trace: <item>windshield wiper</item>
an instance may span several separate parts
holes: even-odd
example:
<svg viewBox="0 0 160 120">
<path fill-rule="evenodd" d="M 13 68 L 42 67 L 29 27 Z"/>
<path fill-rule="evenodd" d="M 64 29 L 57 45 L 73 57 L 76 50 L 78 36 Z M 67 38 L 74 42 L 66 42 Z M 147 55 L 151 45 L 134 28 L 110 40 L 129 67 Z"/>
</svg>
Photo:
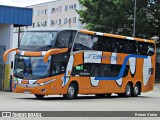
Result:
<svg viewBox="0 0 160 120">
<path fill-rule="evenodd" d="M 14 73 L 14 76 L 18 78 L 23 79 L 24 77 L 24 75 L 20 73 Z"/>
</svg>

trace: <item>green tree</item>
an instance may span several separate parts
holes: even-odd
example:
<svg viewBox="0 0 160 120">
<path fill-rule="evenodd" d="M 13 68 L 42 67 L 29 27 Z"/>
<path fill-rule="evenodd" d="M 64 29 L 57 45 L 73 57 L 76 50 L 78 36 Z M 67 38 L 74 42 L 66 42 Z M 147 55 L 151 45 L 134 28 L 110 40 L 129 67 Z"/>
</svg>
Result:
<svg viewBox="0 0 160 120">
<path fill-rule="evenodd" d="M 134 35 L 133 34 L 134 14 L 134 4 L 135 0 L 79 0 L 80 4 L 85 8 L 77 11 L 80 16 L 80 20 L 81 22 L 86 24 L 86 28 L 90 30 L 96 31 L 105 32 L 130 36 Z M 156 34 L 160 36 L 160 0 L 137 0 L 136 19 L 136 31 L 135 36 L 138 37 L 142 37 L 149 38 Z"/>
</svg>

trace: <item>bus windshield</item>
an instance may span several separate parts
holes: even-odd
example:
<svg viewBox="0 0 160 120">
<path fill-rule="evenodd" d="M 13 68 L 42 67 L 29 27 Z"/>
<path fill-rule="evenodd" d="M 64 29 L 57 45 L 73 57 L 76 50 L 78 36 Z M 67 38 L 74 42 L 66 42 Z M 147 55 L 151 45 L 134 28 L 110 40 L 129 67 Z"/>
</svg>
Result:
<svg viewBox="0 0 160 120">
<path fill-rule="evenodd" d="M 53 44 L 55 44 L 55 40 L 57 33 L 58 32 L 52 31 L 27 31 L 29 32 L 25 32 L 22 37 L 20 43 L 20 49 L 24 49 L 24 50 L 28 49 L 41 50 L 48 49 L 52 48 Z"/>
<path fill-rule="evenodd" d="M 43 61 L 43 57 L 28 57 L 20 56 L 16 55 L 15 60 L 14 74 L 16 78 L 17 77 L 23 79 L 38 79 L 43 78 L 49 76 L 50 63 L 51 59 L 50 57 L 47 63 L 44 63 Z"/>
</svg>

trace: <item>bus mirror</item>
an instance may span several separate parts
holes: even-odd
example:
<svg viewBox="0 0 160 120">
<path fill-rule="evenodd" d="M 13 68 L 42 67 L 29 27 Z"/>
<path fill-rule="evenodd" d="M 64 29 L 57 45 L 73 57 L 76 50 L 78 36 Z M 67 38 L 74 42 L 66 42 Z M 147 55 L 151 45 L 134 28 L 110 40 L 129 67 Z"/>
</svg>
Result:
<svg viewBox="0 0 160 120">
<path fill-rule="evenodd" d="M 15 51 L 19 48 L 14 48 L 7 50 L 3 55 L 3 61 L 6 62 L 7 60 L 7 55 L 11 52 Z"/>
<path fill-rule="evenodd" d="M 61 49 L 54 49 L 48 50 L 44 56 L 44 57 L 43 61 L 46 62 L 48 62 L 48 59 L 50 55 L 64 53 L 62 52 L 67 52 L 68 50 L 68 48 L 63 48 Z"/>
</svg>

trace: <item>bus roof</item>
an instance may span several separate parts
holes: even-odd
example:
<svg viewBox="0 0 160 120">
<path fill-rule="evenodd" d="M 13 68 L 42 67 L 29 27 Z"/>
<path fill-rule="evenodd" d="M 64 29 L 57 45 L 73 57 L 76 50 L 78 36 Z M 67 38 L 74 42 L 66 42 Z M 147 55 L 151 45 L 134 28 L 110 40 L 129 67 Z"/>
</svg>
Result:
<svg viewBox="0 0 160 120">
<path fill-rule="evenodd" d="M 79 30 L 79 32 L 87 34 L 97 35 L 102 36 L 111 37 L 123 39 L 132 40 L 140 41 L 145 42 L 150 42 L 155 44 L 155 42 L 156 41 L 147 39 L 139 38 L 138 38 L 126 36 L 119 35 L 107 33 L 98 32 L 85 30 Z"/>
<path fill-rule="evenodd" d="M 75 28 L 33 28 L 31 29 L 27 29 L 24 31 L 59 31 L 70 30 L 74 30 L 78 31 L 79 30 L 79 32 L 87 34 L 97 35 L 102 36 L 110 37 L 124 39 L 130 40 L 134 40 L 144 42 L 150 42 L 155 44 L 155 41 L 154 40 L 150 40 L 141 38 L 138 38 L 126 36 L 119 35 L 107 33 L 98 32 L 86 30 L 81 30 L 83 29 L 80 30 Z"/>
<path fill-rule="evenodd" d="M 30 28 L 32 29 L 27 29 L 24 31 L 57 31 L 70 30 L 77 30 L 79 29 L 71 28 Z"/>
</svg>

